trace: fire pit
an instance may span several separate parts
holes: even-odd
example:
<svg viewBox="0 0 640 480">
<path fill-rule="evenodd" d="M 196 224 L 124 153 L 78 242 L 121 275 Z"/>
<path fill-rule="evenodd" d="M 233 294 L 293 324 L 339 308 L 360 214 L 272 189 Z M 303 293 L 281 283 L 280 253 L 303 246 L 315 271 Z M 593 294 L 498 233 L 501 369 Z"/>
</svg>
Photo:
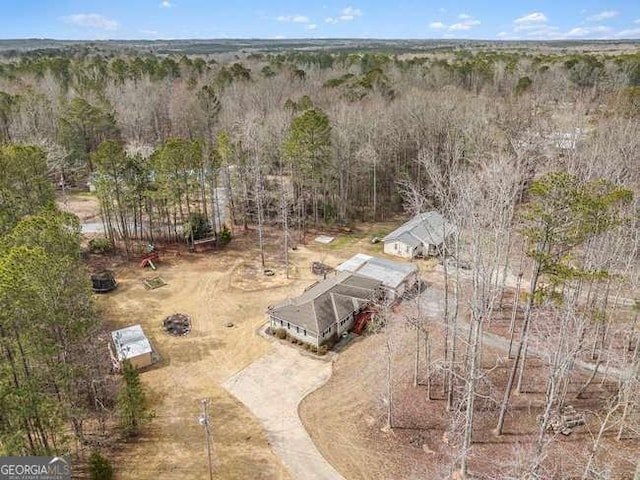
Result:
<svg viewBox="0 0 640 480">
<path fill-rule="evenodd" d="M 171 335 L 178 336 L 182 336 L 186 335 L 190 332 L 191 328 L 191 321 L 189 316 L 184 314 L 177 313 L 167 317 L 163 322 L 163 328 L 165 332 Z"/>
</svg>

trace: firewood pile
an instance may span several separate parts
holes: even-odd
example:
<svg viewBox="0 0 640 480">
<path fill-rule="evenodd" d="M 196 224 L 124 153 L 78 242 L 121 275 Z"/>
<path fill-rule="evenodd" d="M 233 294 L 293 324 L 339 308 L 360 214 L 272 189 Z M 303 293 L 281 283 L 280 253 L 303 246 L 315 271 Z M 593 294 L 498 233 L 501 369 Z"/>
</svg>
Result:
<svg viewBox="0 0 640 480">
<path fill-rule="evenodd" d="M 575 427 L 585 425 L 586 421 L 583 413 L 577 412 L 573 406 L 568 405 L 551 413 L 546 429 L 549 432 L 560 433 L 566 436 L 570 435 Z M 542 417 L 540 416 L 538 421 L 542 421 Z"/>
</svg>

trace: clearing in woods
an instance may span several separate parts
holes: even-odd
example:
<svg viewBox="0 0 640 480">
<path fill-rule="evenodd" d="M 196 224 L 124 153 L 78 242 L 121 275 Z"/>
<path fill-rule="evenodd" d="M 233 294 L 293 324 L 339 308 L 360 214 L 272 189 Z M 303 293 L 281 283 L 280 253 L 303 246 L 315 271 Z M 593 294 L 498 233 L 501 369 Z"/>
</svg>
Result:
<svg viewBox="0 0 640 480">
<path fill-rule="evenodd" d="M 119 479 L 137 479 L 200 479 L 208 477 L 204 430 L 198 423 L 202 398 L 211 398 L 210 419 L 212 426 L 214 477 L 222 479 L 290 479 L 290 474 L 272 451 L 259 421 L 250 411 L 221 386 L 235 374 L 273 350 L 271 342 L 255 333 L 266 320 L 265 311 L 267 306 L 299 293 L 310 284 L 320 278 L 310 272 L 311 261 L 318 261 L 334 266 L 358 251 L 370 251 L 381 248 L 369 242 L 373 230 L 353 235 L 340 233 L 334 245 L 301 245 L 290 253 L 290 279 L 285 278 L 279 236 L 268 237 L 267 266 L 276 273 L 265 277 L 260 264 L 255 231 L 240 232 L 224 250 L 200 254 L 162 252 L 157 272 L 141 268 L 136 260 L 107 265 L 116 272 L 119 287 L 111 293 L 95 297 L 109 330 L 140 323 L 161 358 L 159 363 L 141 373 L 141 379 L 147 390 L 155 417 L 145 428 L 141 436 L 119 447 L 112 455 Z M 163 319 L 176 312 L 191 316 L 191 332 L 183 337 L 170 336 L 163 331 Z M 71 212 L 77 202 L 82 218 L 94 220 L 85 208 L 90 200 L 71 197 L 68 202 Z M 145 288 L 143 280 L 160 274 L 167 285 L 153 290 Z"/>
</svg>

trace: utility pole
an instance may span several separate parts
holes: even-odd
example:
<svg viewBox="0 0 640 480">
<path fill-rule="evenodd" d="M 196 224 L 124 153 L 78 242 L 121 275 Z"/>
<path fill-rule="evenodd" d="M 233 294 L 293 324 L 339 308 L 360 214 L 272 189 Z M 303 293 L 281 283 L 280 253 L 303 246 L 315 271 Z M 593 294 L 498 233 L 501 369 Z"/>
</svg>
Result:
<svg viewBox="0 0 640 480">
<path fill-rule="evenodd" d="M 210 432 L 209 428 L 210 424 L 208 416 L 208 411 L 209 399 L 204 399 L 201 401 L 202 407 L 202 412 L 199 418 L 199 425 L 204 426 L 208 457 L 209 479 L 213 480 L 213 467 L 212 462 L 211 443 Z"/>
</svg>

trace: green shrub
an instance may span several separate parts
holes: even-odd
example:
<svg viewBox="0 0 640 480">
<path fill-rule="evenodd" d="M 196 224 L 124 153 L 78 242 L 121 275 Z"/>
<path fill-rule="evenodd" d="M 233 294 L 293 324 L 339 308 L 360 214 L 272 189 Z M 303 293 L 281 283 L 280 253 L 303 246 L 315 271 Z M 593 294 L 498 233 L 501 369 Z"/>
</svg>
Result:
<svg viewBox="0 0 640 480">
<path fill-rule="evenodd" d="M 110 240 L 105 237 L 98 237 L 100 238 L 95 238 L 89 241 L 88 246 L 91 253 L 103 254 L 113 251 L 114 247 Z"/>
<path fill-rule="evenodd" d="M 276 337 L 282 340 L 286 339 L 287 335 L 287 333 L 285 329 L 283 328 L 277 328 L 274 333 Z"/>
<path fill-rule="evenodd" d="M 200 240 L 209 237 L 211 233 L 211 227 L 207 218 L 202 212 L 192 212 L 184 226 L 183 230 L 185 237 L 190 240 Z"/>
<path fill-rule="evenodd" d="M 218 236 L 219 240 L 219 244 L 220 246 L 224 246 L 230 242 L 232 238 L 232 234 L 229 228 L 225 225 L 223 225 L 222 229 Z"/>
<path fill-rule="evenodd" d="M 323 356 L 327 354 L 328 350 L 328 349 L 327 345 L 321 345 L 317 350 L 317 354 Z"/>
<path fill-rule="evenodd" d="M 89 476 L 90 480 L 114 480 L 114 474 L 113 469 L 108 459 L 101 455 L 99 451 L 95 450 L 91 454 L 89 460 Z"/>
<path fill-rule="evenodd" d="M 530 88 L 533 82 L 532 81 L 528 76 L 520 77 L 515 88 L 515 91 L 516 95 L 520 95 L 526 91 Z"/>
</svg>

